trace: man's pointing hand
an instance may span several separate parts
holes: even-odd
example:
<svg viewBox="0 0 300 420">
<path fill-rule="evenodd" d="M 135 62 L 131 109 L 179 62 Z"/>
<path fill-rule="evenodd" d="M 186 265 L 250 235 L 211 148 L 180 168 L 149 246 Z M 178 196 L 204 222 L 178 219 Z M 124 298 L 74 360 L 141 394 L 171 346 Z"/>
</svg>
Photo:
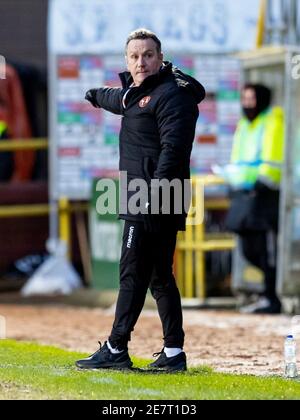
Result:
<svg viewBox="0 0 300 420">
<path fill-rule="evenodd" d="M 99 89 L 90 89 L 90 90 L 86 92 L 85 99 L 91 103 L 95 108 L 100 108 L 99 104 L 97 102 L 97 90 Z"/>
</svg>

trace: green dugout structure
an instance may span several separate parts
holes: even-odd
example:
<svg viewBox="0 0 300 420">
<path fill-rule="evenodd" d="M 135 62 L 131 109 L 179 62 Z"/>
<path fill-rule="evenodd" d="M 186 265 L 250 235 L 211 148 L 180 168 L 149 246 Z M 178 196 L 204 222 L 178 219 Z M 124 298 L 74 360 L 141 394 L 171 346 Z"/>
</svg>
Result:
<svg viewBox="0 0 300 420">
<path fill-rule="evenodd" d="M 119 263 L 121 252 L 121 246 L 124 221 L 118 219 L 118 213 L 112 214 L 105 214 L 103 215 L 99 213 L 99 198 L 102 193 L 96 190 L 99 179 L 93 181 L 92 196 L 90 203 L 89 216 L 89 224 L 92 260 L 92 284 L 95 289 L 100 290 L 111 290 L 118 289 L 119 283 Z M 119 180 L 111 180 L 115 184 L 116 202 L 118 203 Z"/>
</svg>

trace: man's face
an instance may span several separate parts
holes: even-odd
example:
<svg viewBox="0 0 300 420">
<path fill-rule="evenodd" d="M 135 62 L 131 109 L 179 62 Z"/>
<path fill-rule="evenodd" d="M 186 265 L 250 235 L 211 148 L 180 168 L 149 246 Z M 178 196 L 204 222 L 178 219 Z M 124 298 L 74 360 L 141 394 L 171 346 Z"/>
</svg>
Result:
<svg viewBox="0 0 300 420">
<path fill-rule="evenodd" d="M 126 57 L 127 67 L 133 78 L 135 86 L 140 86 L 147 77 L 154 74 L 158 73 L 163 61 L 163 53 L 158 53 L 156 44 L 153 39 L 149 38 L 144 40 L 131 40 L 127 47 L 127 52 Z"/>
<path fill-rule="evenodd" d="M 254 90 L 252 89 L 244 89 L 242 93 L 242 107 L 245 108 L 255 108 L 257 104 L 256 94 Z"/>
</svg>

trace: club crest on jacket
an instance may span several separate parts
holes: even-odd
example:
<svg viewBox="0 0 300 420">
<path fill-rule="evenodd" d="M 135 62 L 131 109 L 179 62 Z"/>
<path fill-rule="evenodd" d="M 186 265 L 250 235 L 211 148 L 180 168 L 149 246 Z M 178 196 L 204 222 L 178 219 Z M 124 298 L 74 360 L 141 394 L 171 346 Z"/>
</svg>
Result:
<svg viewBox="0 0 300 420">
<path fill-rule="evenodd" d="M 147 96 L 142 99 L 141 100 L 139 103 L 140 108 L 145 108 L 151 100 L 151 96 Z"/>
</svg>

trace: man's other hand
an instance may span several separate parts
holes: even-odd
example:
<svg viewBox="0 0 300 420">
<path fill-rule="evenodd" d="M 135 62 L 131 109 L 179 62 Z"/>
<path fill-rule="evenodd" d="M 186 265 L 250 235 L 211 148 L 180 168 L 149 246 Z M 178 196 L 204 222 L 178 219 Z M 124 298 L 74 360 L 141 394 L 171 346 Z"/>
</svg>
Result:
<svg viewBox="0 0 300 420">
<path fill-rule="evenodd" d="M 86 92 L 85 99 L 91 103 L 95 108 L 100 108 L 100 107 L 97 102 L 97 90 L 99 89 L 90 89 L 90 90 Z"/>
</svg>

